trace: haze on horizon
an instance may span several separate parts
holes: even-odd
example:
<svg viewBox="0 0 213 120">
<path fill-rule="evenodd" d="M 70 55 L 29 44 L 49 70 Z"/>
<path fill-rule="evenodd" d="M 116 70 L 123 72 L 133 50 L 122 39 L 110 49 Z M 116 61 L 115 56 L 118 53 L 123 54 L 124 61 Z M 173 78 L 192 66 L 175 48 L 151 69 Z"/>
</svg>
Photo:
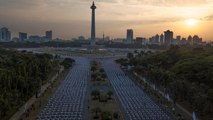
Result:
<svg viewBox="0 0 213 120">
<path fill-rule="evenodd" d="M 192 35 L 197 34 L 205 40 L 213 40 L 213 34 L 211 29 L 213 28 L 213 0 L 95 0 L 97 8 L 96 13 L 96 28 L 97 36 L 101 37 L 104 31 L 106 36 L 110 36 L 112 38 L 126 38 L 126 29 L 131 28 L 134 30 L 134 37 L 145 37 L 147 38 L 156 34 L 160 34 L 167 29 L 174 31 L 175 35 L 180 35 L 183 37 L 187 37 L 191 34 Z M 83 36 L 88 37 L 90 36 L 91 12 L 90 7 L 92 3 L 92 0 L 0 0 L 0 27 L 8 27 L 12 32 L 12 36 L 18 36 L 18 32 L 26 32 L 30 35 L 36 35 L 34 34 L 42 35 L 47 30 L 53 30 L 54 38 L 60 38 L 69 39 L 83 35 Z"/>
</svg>

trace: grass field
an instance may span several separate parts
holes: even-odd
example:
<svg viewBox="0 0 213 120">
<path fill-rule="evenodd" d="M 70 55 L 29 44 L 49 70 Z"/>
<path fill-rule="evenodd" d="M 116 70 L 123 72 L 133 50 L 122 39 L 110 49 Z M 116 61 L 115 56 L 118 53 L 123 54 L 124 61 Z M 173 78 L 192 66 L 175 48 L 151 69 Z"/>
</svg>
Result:
<svg viewBox="0 0 213 120">
<path fill-rule="evenodd" d="M 42 49 L 41 51 L 46 53 L 53 54 L 58 54 L 70 56 L 74 56 L 87 57 L 93 58 L 96 57 L 110 56 L 121 55 L 125 55 L 126 53 L 127 52 L 121 51 L 113 51 L 115 52 L 107 51 L 98 51 L 98 50 L 93 52 L 83 51 L 74 51 L 64 50 L 48 49 Z"/>
<path fill-rule="evenodd" d="M 114 95 L 112 93 L 111 97 L 106 93 L 111 92 L 113 92 L 113 90 L 111 86 L 110 87 L 109 82 L 107 78 L 105 78 L 105 81 L 97 81 L 93 79 L 89 81 L 89 93 L 92 95 L 89 95 L 89 104 L 88 117 L 91 119 L 89 120 L 94 120 L 94 119 L 95 116 L 99 116 L 99 118 L 96 118 L 95 120 L 108 120 L 100 117 L 103 116 L 101 114 L 105 113 L 109 113 L 112 119 L 113 120 L 123 119 L 121 111 Z M 97 68 L 95 72 L 93 71 L 92 73 L 100 74 L 100 73 L 96 72 L 101 70 L 101 67 L 99 63 L 97 63 L 96 68 Z M 95 91 L 99 91 L 100 94 L 98 99 L 94 99 L 95 97 L 92 93 Z M 118 119 L 113 118 L 113 114 L 116 113 L 117 113 L 119 117 Z M 105 72 L 101 73 L 103 74 L 105 74 Z M 110 98 L 112 99 L 109 99 Z"/>
</svg>

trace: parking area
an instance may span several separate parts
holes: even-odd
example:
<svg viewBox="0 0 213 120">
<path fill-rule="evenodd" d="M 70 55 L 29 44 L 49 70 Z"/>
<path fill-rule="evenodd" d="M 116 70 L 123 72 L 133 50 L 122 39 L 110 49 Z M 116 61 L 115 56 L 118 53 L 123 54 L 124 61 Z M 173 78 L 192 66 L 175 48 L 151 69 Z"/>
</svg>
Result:
<svg viewBox="0 0 213 120">
<path fill-rule="evenodd" d="M 135 85 L 133 81 L 126 76 L 121 69 L 117 66 L 115 62 L 111 60 L 103 60 L 102 63 L 103 65 L 109 80 L 117 96 L 118 101 L 119 101 L 123 111 L 127 120 L 173 120 L 173 118 L 163 109 L 156 103 L 142 90 L 136 85 Z"/>
<path fill-rule="evenodd" d="M 57 90 L 48 103 L 43 109 L 37 118 L 37 120 L 80 120 L 84 119 L 86 106 L 85 108 L 85 101 L 87 86 L 88 79 L 89 75 L 90 65 L 89 60 L 85 58 L 75 57 L 75 64 Z"/>
</svg>

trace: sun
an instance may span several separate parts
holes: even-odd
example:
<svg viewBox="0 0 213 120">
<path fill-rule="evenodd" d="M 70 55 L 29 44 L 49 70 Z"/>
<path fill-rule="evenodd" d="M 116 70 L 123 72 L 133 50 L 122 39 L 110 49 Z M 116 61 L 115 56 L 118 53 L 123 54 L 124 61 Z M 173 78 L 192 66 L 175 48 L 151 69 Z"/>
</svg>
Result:
<svg viewBox="0 0 213 120">
<path fill-rule="evenodd" d="M 187 19 L 185 22 L 187 23 L 185 24 L 191 27 L 196 26 L 198 22 L 198 20 L 196 19 Z"/>
</svg>

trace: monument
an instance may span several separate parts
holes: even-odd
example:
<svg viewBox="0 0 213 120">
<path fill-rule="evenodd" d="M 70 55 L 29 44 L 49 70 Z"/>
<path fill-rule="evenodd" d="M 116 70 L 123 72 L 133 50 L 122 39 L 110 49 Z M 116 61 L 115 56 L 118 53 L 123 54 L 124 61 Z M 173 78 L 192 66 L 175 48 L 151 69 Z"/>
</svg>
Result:
<svg viewBox="0 0 213 120">
<path fill-rule="evenodd" d="M 92 11 L 92 17 L 91 30 L 91 43 L 90 41 L 91 46 L 95 46 L 96 42 L 96 37 L 95 24 L 95 11 L 96 7 L 94 1 L 93 2 L 93 3 L 91 7 Z"/>
<path fill-rule="evenodd" d="M 93 0 L 92 6 L 90 8 L 92 9 L 91 24 L 91 35 L 90 44 L 88 45 L 84 45 L 81 47 L 85 47 L 92 52 L 98 51 L 100 48 L 104 48 L 106 46 L 102 45 L 97 45 L 96 42 L 96 36 L 95 21 L 95 13 L 96 7 L 94 2 Z"/>
</svg>

